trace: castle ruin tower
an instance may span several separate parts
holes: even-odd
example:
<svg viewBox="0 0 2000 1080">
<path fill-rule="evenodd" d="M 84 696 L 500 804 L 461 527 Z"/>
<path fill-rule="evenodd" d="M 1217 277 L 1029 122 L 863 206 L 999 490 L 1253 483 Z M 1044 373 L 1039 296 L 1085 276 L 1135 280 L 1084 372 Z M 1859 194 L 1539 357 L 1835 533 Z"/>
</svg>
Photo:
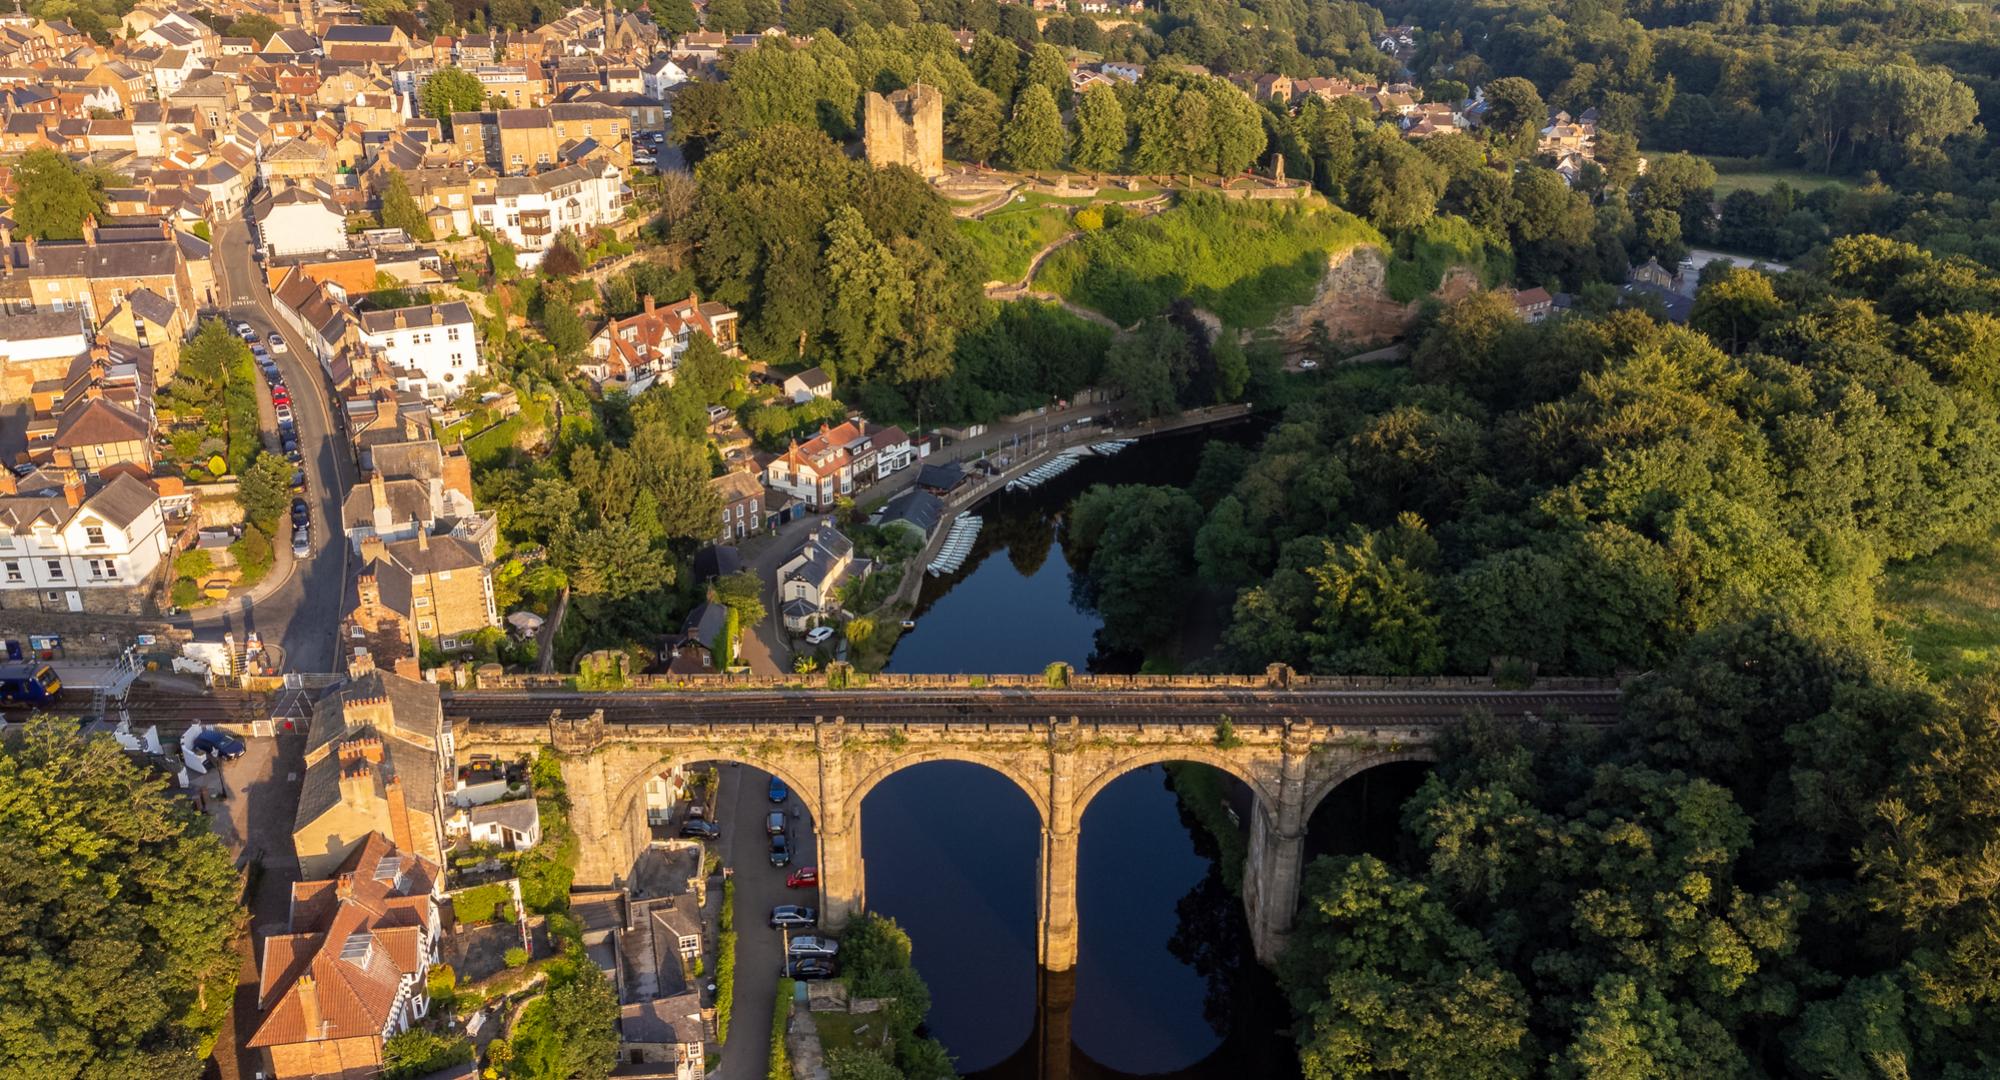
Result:
<svg viewBox="0 0 2000 1080">
<path fill-rule="evenodd" d="M 925 178 L 939 177 L 944 172 L 942 147 L 943 99 L 937 88 L 920 83 L 885 96 L 872 90 L 865 97 L 863 130 L 865 154 L 870 164 L 878 168 L 899 164 L 909 167 Z"/>
</svg>

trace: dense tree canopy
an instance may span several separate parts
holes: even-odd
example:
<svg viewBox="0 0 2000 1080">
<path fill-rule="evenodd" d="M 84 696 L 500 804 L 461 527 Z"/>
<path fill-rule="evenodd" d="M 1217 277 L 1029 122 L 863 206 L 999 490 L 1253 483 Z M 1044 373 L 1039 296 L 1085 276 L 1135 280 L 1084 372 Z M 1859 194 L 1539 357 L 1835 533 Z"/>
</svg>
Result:
<svg viewBox="0 0 2000 1080">
<path fill-rule="evenodd" d="M 236 930 L 240 885 L 227 853 L 201 816 L 140 769 L 110 737 L 82 738 L 71 721 L 34 720 L 0 745 L 0 1072 L 56 1078 L 104 1076 L 196 1077 L 201 1072 L 196 1047 L 217 1028 L 235 985 L 238 959 L 229 944 Z"/>
<path fill-rule="evenodd" d="M 103 216 L 107 207 L 103 178 L 97 171 L 77 165 L 54 150 L 43 148 L 28 151 L 11 168 L 16 194 L 8 213 L 15 227 L 27 235 L 46 240 L 79 239 L 85 219 Z"/>
</svg>

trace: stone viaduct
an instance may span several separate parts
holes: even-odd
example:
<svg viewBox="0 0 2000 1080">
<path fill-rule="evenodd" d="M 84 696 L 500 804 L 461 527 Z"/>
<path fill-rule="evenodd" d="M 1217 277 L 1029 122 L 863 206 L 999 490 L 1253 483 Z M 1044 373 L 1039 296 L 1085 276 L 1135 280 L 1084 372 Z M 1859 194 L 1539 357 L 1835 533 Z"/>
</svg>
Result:
<svg viewBox="0 0 2000 1080">
<path fill-rule="evenodd" d="M 1616 684 L 1578 681 L 1515 691 L 1481 680 L 1306 679 L 1275 670 L 1268 679 L 1131 677 L 1054 690 L 1034 680 L 911 677 L 900 686 L 878 675 L 868 688 L 579 693 L 502 690 L 453 691 L 444 699 L 458 753 L 511 757 L 547 746 L 560 754 L 580 847 L 578 883 L 620 886 L 650 838 L 642 806 L 646 781 L 673 763 L 731 760 L 761 769 L 784 781 L 815 818 L 823 918 L 834 927 L 866 907 L 861 835 L 863 801 L 879 782 L 912 765 L 938 760 L 980 763 L 1017 784 L 1038 813 L 1042 833 L 1038 893 L 1040 963 L 1047 971 L 1068 971 L 1078 955 L 1076 892 L 1079 828 L 1094 796 L 1123 774 L 1161 762 L 1207 763 L 1243 781 L 1254 795 L 1243 896 L 1258 955 L 1268 962 L 1280 953 L 1298 907 L 1306 824 L 1322 799 L 1347 780 L 1384 763 L 1429 759 L 1441 728 L 1474 711 L 1515 718 L 1559 716 L 1602 722 L 1618 709 Z"/>
</svg>

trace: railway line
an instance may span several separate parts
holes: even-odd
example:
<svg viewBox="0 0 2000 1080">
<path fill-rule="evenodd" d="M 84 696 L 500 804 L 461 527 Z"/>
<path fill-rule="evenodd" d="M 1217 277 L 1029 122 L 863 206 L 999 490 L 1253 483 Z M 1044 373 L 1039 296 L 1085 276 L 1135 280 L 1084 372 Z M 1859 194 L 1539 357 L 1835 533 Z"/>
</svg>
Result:
<svg viewBox="0 0 2000 1080">
<path fill-rule="evenodd" d="M 1146 692 L 983 690 L 871 692 L 867 691 L 663 692 L 447 691 L 442 702 L 447 716 L 490 724 L 545 724 L 554 712 L 577 718 L 601 709 L 607 722 L 617 724 L 800 723 L 835 714 L 856 721 L 923 723 L 1019 723 L 1074 716 L 1086 722 L 1126 724 L 1173 722 L 1210 725 L 1224 715 L 1237 722 L 1270 722 L 1289 717 L 1333 723 L 1446 723 L 1477 711 L 1506 716 L 1561 714 L 1598 721 L 1617 717 L 1620 699 L 1617 690 L 1397 690 L 1375 691 L 1271 691 L 1241 690 Z"/>
</svg>

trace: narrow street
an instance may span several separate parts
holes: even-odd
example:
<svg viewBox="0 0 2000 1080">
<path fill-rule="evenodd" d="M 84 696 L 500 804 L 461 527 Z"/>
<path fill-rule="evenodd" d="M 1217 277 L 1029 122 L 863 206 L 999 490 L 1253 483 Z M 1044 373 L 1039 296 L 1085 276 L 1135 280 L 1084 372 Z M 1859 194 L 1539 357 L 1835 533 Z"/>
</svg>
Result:
<svg viewBox="0 0 2000 1080">
<path fill-rule="evenodd" d="M 333 399 L 324 374 L 303 340 L 271 315 L 270 296 L 254 257 L 249 228 L 240 217 L 222 222 L 216 230 L 213 252 L 221 297 L 232 320 L 247 322 L 264 341 L 275 329 L 288 341 L 287 351 L 272 355 L 291 392 L 312 513 L 312 556 L 295 561 L 290 552 L 289 522 L 273 543 L 277 558 L 269 582 L 247 595 L 189 613 L 177 621 L 194 626 L 199 639 L 219 641 L 224 632 L 234 632 L 240 641 L 251 630 L 280 649 L 288 671 L 321 672 L 335 670 L 339 662 L 334 641 L 341 616 L 351 601 L 351 554 L 340 527 L 340 502 L 354 479 L 355 467 L 335 418 Z"/>
<path fill-rule="evenodd" d="M 787 889 L 786 878 L 793 869 L 818 865 L 812 820 L 801 810 L 795 819 L 789 815 L 801 806 L 795 797 L 781 807 L 768 801 L 769 775 L 746 765 L 722 764 L 718 805 L 724 809 L 721 823 L 724 833 L 720 846 L 725 867 L 733 868 L 736 894 L 735 929 L 738 936 L 733 1011 L 729 1038 L 715 1076 L 723 1080 L 764 1080 L 768 1072 L 769 1044 L 776 988 L 783 960 L 783 933 L 768 926 L 771 908 L 784 904 L 818 905 L 817 889 Z M 794 852 L 790 867 L 780 868 L 770 865 L 765 821 L 771 812 L 780 810 L 787 812 Z"/>
</svg>

